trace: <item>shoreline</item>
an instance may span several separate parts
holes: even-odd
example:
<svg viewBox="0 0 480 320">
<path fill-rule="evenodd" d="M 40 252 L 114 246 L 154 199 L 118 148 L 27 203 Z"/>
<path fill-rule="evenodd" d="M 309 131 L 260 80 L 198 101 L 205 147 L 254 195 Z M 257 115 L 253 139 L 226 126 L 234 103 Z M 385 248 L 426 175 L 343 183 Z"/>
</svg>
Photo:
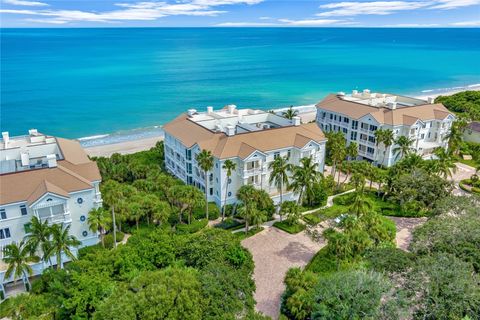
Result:
<svg viewBox="0 0 480 320">
<path fill-rule="evenodd" d="M 126 139 L 119 141 L 108 142 L 96 145 L 82 145 L 82 146 L 87 154 L 92 157 L 97 157 L 101 156 L 105 157 L 109 157 L 114 153 L 129 154 L 150 149 L 159 141 L 163 141 L 164 137 L 160 127 L 154 127 L 156 132 L 154 136 L 143 137 L 135 135 L 132 135 L 132 139 Z M 476 84 L 465 88 L 452 88 L 448 90 L 437 90 L 433 91 L 429 94 L 425 94 L 426 92 L 420 95 L 412 95 L 413 97 L 425 100 L 430 97 L 435 98 L 442 95 L 443 96 L 450 95 L 464 91 L 480 91 L 480 84 Z M 314 121 L 316 116 L 315 105 L 305 105 L 301 106 L 293 106 L 294 109 L 298 110 L 303 123 Z M 87 141 L 96 139 L 98 137 L 93 137 L 87 138 L 76 139 L 83 144 Z M 272 109 L 276 112 L 282 112 L 290 107 L 282 107 L 280 108 Z M 99 138 L 103 138 L 109 136 L 108 134 L 98 136 Z"/>
</svg>

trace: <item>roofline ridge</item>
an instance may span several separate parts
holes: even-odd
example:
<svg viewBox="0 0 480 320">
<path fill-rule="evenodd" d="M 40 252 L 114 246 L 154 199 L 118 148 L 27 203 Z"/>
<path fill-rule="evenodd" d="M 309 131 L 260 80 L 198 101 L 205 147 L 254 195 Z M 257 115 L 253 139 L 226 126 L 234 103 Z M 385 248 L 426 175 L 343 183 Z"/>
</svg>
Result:
<svg viewBox="0 0 480 320">
<path fill-rule="evenodd" d="M 90 186 L 92 186 L 92 183 L 87 179 L 69 169 L 59 164 L 57 164 L 57 168 L 58 168 L 68 174 L 89 185 Z"/>
</svg>

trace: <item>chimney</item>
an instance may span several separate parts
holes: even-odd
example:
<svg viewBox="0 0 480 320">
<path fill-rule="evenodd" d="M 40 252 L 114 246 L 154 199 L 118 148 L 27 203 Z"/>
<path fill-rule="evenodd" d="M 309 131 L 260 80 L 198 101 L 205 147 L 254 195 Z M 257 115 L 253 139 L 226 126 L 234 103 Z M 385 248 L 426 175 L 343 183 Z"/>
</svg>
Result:
<svg viewBox="0 0 480 320">
<path fill-rule="evenodd" d="M 30 164 L 29 156 L 28 152 L 24 151 L 25 152 L 21 152 L 21 162 L 22 166 L 29 166 Z"/>
<path fill-rule="evenodd" d="M 434 104 L 435 99 L 432 97 L 427 97 L 427 102 L 430 104 Z"/>
<path fill-rule="evenodd" d="M 389 102 L 388 104 L 387 102 L 387 107 L 392 110 L 395 110 L 397 107 L 397 103 L 395 102 Z"/>
<path fill-rule="evenodd" d="M 187 113 L 189 117 L 193 117 L 193 115 L 197 112 L 196 109 L 188 109 Z"/>
<path fill-rule="evenodd" d="M 5 150 L 8 146 L 9 142 L 9 132 L 2 132 L 2 136 L 4 144 L 4 145 Z"/>
<path fill-rule="evenodd" d="M 301 123 L 301 118 L 298 116 L 294 116 L 292 119 L 293 125 L 295 126 L 299 126 Z"/>
<path fill-rule="evenodd" d="M 212 106 L 208 106 L 207 109 L 207 114 L 209 114 L 213 113 L 213 107 Z"/>
<path fill-rule="evenodd" d="M 235 134 L 235 127 L 231 125 L 227 125 L 229 126 L 226 126 L 226 132 L 227 136 L 234 136 Z"/>
<path fill-rule="evenodd" d="M 48 164 L 49 169 L 50 168 L 57 167 L 57 162 L 56 155 L 54 154 L 50 154 L 46 156 Z"/>
<path fill-rule="evenodd" d="M 233 105 L 229 105 L 227 106 L 228 112 L 228 113 L 233 114 L 235 109 L 236 109 L 236 105 L 235 105 L 231 104 Z"/>
</svg>

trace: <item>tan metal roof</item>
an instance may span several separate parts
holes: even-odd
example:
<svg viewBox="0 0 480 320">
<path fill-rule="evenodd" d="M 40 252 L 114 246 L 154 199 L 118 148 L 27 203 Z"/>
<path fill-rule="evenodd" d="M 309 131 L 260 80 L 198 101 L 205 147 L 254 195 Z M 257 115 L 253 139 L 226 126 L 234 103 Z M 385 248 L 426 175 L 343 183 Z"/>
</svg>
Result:
<svg viewBox="0 0 480 320">
<path fill-rule="evenodd" d="M 359 119 L 366 115 L 371 115 L 378 122 L 382 124 L 397 125 L 411 125 L 419 119 L 424 121 L 437 119 L 438 120 L 442 120 L 452 113 L 442 104 L 427 104 L 408 107 L 399 107 L 393 110 L 383 107 L 380 108 L 342 99 L 338 96 L 334 94 L 330 94 L 315 106 L 320 109 L 334 112 L 342 114 L 354 119 Z"/>
<path fill-rule="evenodd" d="M 256 150 L 263 152 L 285 148 L 294 146 L 300 148 L 304 147 L 311 140 L 318 142 L 326 140 L 325 136 L 316 123 L 301 124 L 300 126 L 289 126 L 244 133 L 240 133 L 232 136 L 228 136 L 222 132 L 213 132 L 190 120 L 186 114 L 183 114 L 167 124 L 162 129 L 182 142 L 188 149 L 197 143 L 201 149 L 210 150 L 215 157 L 222 159 L 237 157 L 244 159 Z"/>
<path fill-rule="evenodd" d="M 30 204 L 37 200 L 46 193 L 49 192 L 63 196 L 68 196 L 68 193 L 93 188 L 92 182 L 102 180 L 96 163 L 90 160 L 78 142 L 59 138 L 57 138 L 58 144 L 65 159 L 57 161 L 57 167 L 37 169 L 22 171 L 0 175 L 0 205 L 17 202 L 26 201 Z"/>
</svg>

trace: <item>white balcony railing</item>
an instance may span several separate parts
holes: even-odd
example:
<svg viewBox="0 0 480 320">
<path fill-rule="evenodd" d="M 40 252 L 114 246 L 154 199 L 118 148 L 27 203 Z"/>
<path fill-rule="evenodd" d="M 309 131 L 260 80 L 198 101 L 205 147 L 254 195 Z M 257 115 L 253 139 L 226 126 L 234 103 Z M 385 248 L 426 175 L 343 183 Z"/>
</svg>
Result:
<svg viewBox="0 0 480 320">
<path fill-rule="evenodd" d="M 69 211 L 68 211 L 61 214 L 52 215 L 45 217 L 41 217 L 40 219 L 43 223 L 43 221 L 47 221 L 50 225 L 54 224 L 63 223 L 69 223 L 72 221 L 71 216 Z"/>
</svg>

